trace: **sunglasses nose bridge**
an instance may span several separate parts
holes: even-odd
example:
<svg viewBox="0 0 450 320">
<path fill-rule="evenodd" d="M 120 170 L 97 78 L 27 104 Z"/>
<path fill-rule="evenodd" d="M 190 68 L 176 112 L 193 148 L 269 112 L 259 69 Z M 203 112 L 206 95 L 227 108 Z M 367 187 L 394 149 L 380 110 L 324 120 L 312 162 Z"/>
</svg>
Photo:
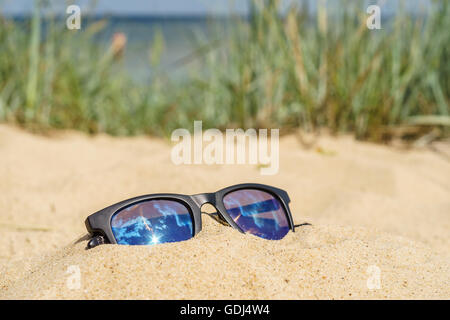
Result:
<svg viewBox="0 0 450 320">
<path fill-rule="evenodd" d="M 208 203 L 214 206 L 216 205 L 215 196 L 215 194 L 213 193 L 204 193 L 200 194 L 197 194 L 192 196 L 192 198 L 196 203 L 200 208 L 203 205 Z"/>
</svg>

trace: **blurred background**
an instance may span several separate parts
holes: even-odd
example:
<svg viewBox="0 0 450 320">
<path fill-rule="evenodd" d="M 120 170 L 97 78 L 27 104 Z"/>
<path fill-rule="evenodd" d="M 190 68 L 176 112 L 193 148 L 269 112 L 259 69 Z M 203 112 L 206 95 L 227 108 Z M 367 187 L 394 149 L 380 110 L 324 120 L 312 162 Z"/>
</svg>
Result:
<svg viewBox="0 0 450 320">
<path fill-rule="evenodd" d="M 425 137 L 430 140 L 449 137 L 450 49 L 450 4 L 448 0 L 376 1 L 293 1 L 240 1 L 222 0 L 170 1 L 106 0 L 88 1 L 0 0 L 0 122 L 12 123 L 40 133 L 55 128 L 68 128 L 93 133 L 103 132 L 114 135 L 147 134 L 168 137 L 175 128 L 192 128 L 194 120 L 203 120 L 203 128 L 281 128 L 282 135 L 298 129 L 308 132 L 326 131 L 352 133 L 358 139 L 383 142 L 396 138 L 412 141 Z M 81 7 L 81 30 L 70 30 L 66 27 L 67 7 L 72 3 Z M 367 7 L 374 4 L 381 7 L 381 30 L 370 30 L 367 26 Z"/>
</svg>

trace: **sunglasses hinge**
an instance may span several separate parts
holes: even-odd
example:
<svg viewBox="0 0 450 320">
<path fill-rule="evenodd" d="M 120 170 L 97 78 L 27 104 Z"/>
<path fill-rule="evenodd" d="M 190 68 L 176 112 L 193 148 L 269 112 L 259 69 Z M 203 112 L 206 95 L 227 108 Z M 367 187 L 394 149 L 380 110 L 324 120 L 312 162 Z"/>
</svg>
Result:
<svg viewBox="0 0 450 320">
<path fill-rule="evenodd" d="M 91 249 L 99 245 L 105 244 L 106 242 L 104 237 L 100 235 L 98 235 L 89 240 L 86 250 L 87 249 Z"/>
</svg>

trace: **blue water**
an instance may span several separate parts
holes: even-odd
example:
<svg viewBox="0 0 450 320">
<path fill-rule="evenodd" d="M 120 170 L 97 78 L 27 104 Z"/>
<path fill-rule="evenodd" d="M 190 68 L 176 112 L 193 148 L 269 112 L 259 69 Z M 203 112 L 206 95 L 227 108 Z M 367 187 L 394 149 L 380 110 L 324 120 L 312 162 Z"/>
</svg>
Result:
<svg viewBox="0 0 450 320">
<path fill-rule="evenodd" d="M 206 53 L 212 50 L 219 50 L 226 45 L 226 39 L 233 24 L 232 16 L 217 16 L 213 17 L 205 16 L 140 16 L 111 16 L 83 18 L 81 31 L 73 31 L 81 33 L 86 30 L 94 23 L 102 19 L 108 22 L 105 27 L 93 40 L 104 46 L 105 50 L 110 45 L 113 35 L 118 32 L 124 33 L 127 38 L 127 44 L 123 59 L 124 66 L 133 79 L 144 80 L 150 79 L 156 73 L 163 73 L 171 77 L 182 77 L 190 67 L 201 65 Z M 151 67 L 150 57 L 153 53 L 152 48 L 155 36 L 158 32 L 162 35 L 164 46 L 158 68 Z M 395 11 L 391 8 L 384 13 L 381 20 L 386 21 Z M 27 21 L 30 15 L 13 17 L 17 20 Z M 59 23 L 60 27 L 65 29 L 65 19 L 61 19 Z M 313 17 L 315 10 L 313 5 L 310 13 Z M 425 0 L 416 0 L 417 3 L 428 2 Z M 199 50 L 199 48 L 207 48 L 207 50 Z M 329 14 L 334 12 L 331 8 Z"/>
<path fill-rule="evenodd" d="M 188 68 L 202 63 L 206 53 L 212 50 L 218 50 L 223 46 L 224 40 L 228 33 L 229 27 L 232 22 L 229 17 L 185 16 L 103 16 L 99 17 L 83 17 L 81 23 L 81 29 L 70 31 L 81 35 L 93 26 L 101 21 L 107 22 L 103 28 L 92 37 L 92 41 L 99 45 L 106 51 L 111 44 L 114 34 L 119 33 L 125 34 L 127 42 L 123 57 L 123 62 L 126 70 L 134 79 L 141 80 L 149 79 L 156 73 L 163 73 L 169 76 L 179 77 L 185 75 Z M 154 53 L 155 38 L 158 34 L 162 36 L 163 42 L 162 52 L 157 67 L 151 65 L 151 57 Z M 9 17 L 16 21 L 18 27 L 29 28 L 31 15 Z M 66 28 L 65 17 L 56 17 L 56 28 Z M 49 20 L 44 18 L 42 22 L 43 36 L 45 36 Z M 207 46 L 208 50 L 201 50 Z"/>
<path fill-rule="evenodd" d="M 210 19 L 206 17 L 131 17 L 113 17 L 107 18 L 107 25 L 96 37 L 102 44 L 109 44 L 114 34 L 120 32 L 127 36 L 127 44 L 124 56 L 125 68 L 129 70 L 133 77 L 139 79 L 146 79 L 156 72 L 163 72 L 171 76 L 180 76 L 191 66 L 202 63 L 205 54 L 199 53 L 199 48 L 207 47 L 212 51 L 220 48 L 220 41 L 226 36 L 230 19 Z M 154 53 L 152 49 L 155 43 L 155 38 L 158 33 L 163 36 L 163 49 L 157 69 L 151 66 L 151 57 Z M 85 22 L 86 29 L 98 19 Z"/>
</svg>

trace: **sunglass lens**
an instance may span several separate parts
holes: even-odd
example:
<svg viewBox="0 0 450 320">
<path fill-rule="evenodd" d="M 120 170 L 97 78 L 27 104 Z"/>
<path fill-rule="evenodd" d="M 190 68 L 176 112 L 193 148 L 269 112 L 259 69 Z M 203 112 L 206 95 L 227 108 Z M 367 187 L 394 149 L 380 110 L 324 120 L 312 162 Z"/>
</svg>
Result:
<svg viewBox="0 0 450 320">
<path fill-rule="evenodd" d="M 289 224 L 286 213 L 279 200 L 267 192 L 261 190 L 251 189 L 242 189 L 225 194 L 223 202 L 227 212 L 239 227 L 245 232 L 270 240 L 278 240 L 283 238 L 289 231 Z"/>
<path fill-rule="evenodd" d="M 111 224 L 113 234 L 118 244 L 131 245 L 150 245 L 160 243 L 184 241 L 193 237 L 193 224 L 190 210 L 180 202 L 172 200 L 150 200 L 141 202 L 121 210 L 112 217 Z"/>
</svg>

